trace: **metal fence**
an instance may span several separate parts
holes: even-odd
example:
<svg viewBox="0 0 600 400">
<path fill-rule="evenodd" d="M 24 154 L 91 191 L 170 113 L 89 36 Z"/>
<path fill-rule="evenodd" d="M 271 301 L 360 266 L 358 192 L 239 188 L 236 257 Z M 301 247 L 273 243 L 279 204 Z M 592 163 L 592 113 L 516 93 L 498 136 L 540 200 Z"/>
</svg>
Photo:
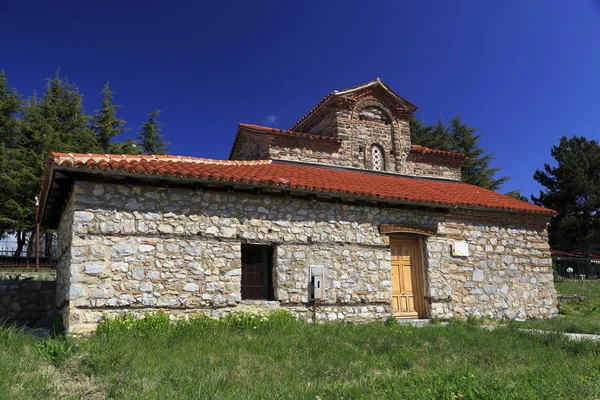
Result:
<svg viewBox="0 0 600 400">
<path fill-rule="evenodd" d="M 15 270 L 19 271 L 26 270 L 46 270 L 50 269 L 52 270 L 56 269 L 57 259 L 51 254 L 47 254 L 42 251 L 38 258 L 34 251 L 23 250 L 22 252 L 15 252 L 15 250 L 0 250 L 0 271 L 8 271 Z"/>
<path fill-rule="evenodd" d="M 600 282 L 600 259 L 595 258 L 575 257 L 571 257 L 559 255 L 553 255 L 552 260 L 554 276 L 555 281 L 593 281 Z"/>
</svg>

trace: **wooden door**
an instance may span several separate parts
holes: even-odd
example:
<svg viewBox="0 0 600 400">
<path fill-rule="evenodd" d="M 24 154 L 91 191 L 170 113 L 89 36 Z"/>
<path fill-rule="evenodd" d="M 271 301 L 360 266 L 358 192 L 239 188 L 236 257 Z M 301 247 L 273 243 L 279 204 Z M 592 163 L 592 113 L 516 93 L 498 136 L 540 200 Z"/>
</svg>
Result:
<svg viewBox="0 0 600 400">
<path fill-rule="evenodd" d="M 401 239 L 391 238 L 390 242 L 391 254 L 392 278 L 392 304 L 396 317 L 401 318 L 424 318 L 424 304 L 421 263 L 419 239 Z"/>
</svg>

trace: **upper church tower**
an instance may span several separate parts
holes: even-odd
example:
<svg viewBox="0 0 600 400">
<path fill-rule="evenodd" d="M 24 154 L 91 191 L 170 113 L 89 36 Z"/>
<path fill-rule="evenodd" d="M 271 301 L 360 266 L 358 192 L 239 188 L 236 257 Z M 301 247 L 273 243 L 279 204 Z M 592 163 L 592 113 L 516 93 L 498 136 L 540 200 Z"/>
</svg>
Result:
<svg viewBox="0 0 600 400">
<path fill-rule="evenodd" d="M 306 132 L 311 134 L 337 137 L 341 139 L 340 153 L 347 166 L 378 171 L 402 172 L 402 163 L 411 148 L 409 121 L 412 113 L 418 108 L 394 92 L 378 78 L 366 84 L 340 91 L 335 91 L 326 97 L 290 129 L 297 132 Z"/>
<path fill-rule="evenodd" d="M 417 107 L 399 95 L 378 78 L 365 84 L 329 94 L 287 131 L 251 125 L 240 124 L 230 159 L 269 159 L 321 164 L 413 176 L 421 176 L 460 180 L 460 168 L 465 157 L 460 154 L 429 149 L 411 145 L 409 120 Z"/>
</svg>

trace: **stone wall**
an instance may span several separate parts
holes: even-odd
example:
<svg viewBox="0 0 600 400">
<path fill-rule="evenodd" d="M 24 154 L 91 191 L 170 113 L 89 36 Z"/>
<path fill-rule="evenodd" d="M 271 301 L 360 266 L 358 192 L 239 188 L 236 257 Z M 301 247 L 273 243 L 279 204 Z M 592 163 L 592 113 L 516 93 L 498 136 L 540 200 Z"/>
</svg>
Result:
<svg viewBox="0 0 600 400">
<path fill-rule="evenodd" d="M 552 264 L 544 222 L 531 217 L 473 212 L 455 211 L 438 227 L 438 235 L 428 238 L 426 242 L 428 265 L 429 294 L 432 299 L 430 312 L 432 317 L 448 318 L 455 315 L 463 318 L 473 315 L 478 317 L 485 316 L 500 319 L 548 318 L 557 316 L 556 295 L 553 281 Z M 450 246 L 456 241 L 466 241 L 469 247 L 469 257 L 452 257 Z"/>
<path fill-rule="evenodd" d="M 401 169 L 399 172 L 405 175 L 436 178 L 461 181 L 462 177 L 461 170 L 461 165 L 457 165 L 457 163 L 445 163 L 437 162 L 434 160 L 424 160 L 421 158 L 417 158 L 410 155 L 402 165 Z"/>
<path fill-rule="evenodd" d="M 337 136 L 337 111 L 334 107 L 329 107 L 321 113 L 320 118 L 319 116 L 320 121 L 310 128 L 307 133 L 324 136 Z M 299 132 L 304 132 L 301 130 L 295 130 Z"/>
<path fill-rule="evenodd" d="M 339 152 L 340 147 L 339 143 L 316 140 L 310 140 L 303 138 L 281 136 L 279 137 L 272 137 L 269 147 L 268 158 L 280 160 L 297 161 L 320 164 L 339 165 L 346 165 Z"/>
<path fill-rule="evenodd" d="M 0 280 L 0 321 L 5 321 L 10 324 L 40 327 L 51 326 L 54 313 L 56 308 L 55 303 L 56 282 L 53 280 Z"/>
<path fill-rule="evenodd" d="M 57 233 L 57 246 L 56 255 L 57 259 L 56 280 L 56 304 L 57 310 L 64 322 L 69 321 L 69 302 L 72 279 L 71 270 L 71 259 L 73 235 L 74 209 L 75 196 L 71 193 L 63 211 L 61 216 Z"/>
<path fill-rule="evenodd" d="M 269 150 L 269 144 L 270 138 L 263 134 L 245 130 L 240 132 L 231 154 L 230 159 L 233 160 L 260 160 L 268 158 Z"/>
<path fill-rule="evenodd" d="M 438 235 L 424 240 L 429 315 L 442 317 L 486 314 L 496 317 L 548 317 L 557 313 L 544 223 L 534 220 L 529 228 L 511 228 L 505 215 L 495 216 L 491 214 L 473 217 L 467 215 L 342 204 L 235 192 L 231 193 L 77 182 L 72 200 L 63 215 L 59 232 L 66 232 L 72 208 L 72 235 L 59 234 L 59 240 L 72 240 L 69 267 L 65 258 L 59 261 L 60 282 L 70 273 L 65 325 L 70 333 L 92 331 L 103 315 L 122 312 L 142 313 L 165 308 L 175 316 L 201 311 L 216 315 L 249 307 L 268 308 L 286 307 L 303 318 L 310 319 L 312 310 L 308 300 L 309 269 L 311 265 L 325 265 L 325 295 L 316 318 L 364 321 L 383 318 L 391 314 L 391 278 L 389 238 L 379 233 L 379 224 L 406 222 L 438 227 Z M 241 300 L 241 243 L 267 244 L 274 248 L 273 274 L 275 302 Z M 456 240 L 467 240 L 472 253 L 466 258 L 451 257 L 449 247 Z M 514 219 L 510 223 L 517 227 L 525 222 Z"/>
</svg>

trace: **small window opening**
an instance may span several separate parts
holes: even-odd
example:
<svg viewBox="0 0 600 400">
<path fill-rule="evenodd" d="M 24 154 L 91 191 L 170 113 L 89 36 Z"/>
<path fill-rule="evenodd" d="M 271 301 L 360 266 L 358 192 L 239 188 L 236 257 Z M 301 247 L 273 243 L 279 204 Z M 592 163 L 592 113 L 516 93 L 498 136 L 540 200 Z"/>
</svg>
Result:
<svg viewBox="0 0 600 400">
<path fill-rule="evenodd" d="M 372 169 L 376 171 L 383 171 L 385 170 L 384 165 L 385 165 L 383 153 L 379 147 L 374 145 L 372 148 Z"/>
<path fill-rule="evenodd" d="M 272 247 L 260 245 L 250 245 L 242 244 L 241 248 L 242 262 L 241 291 L 242 299 L 273 300 L 274 298 L 272 271 Z"/>
</svg>

